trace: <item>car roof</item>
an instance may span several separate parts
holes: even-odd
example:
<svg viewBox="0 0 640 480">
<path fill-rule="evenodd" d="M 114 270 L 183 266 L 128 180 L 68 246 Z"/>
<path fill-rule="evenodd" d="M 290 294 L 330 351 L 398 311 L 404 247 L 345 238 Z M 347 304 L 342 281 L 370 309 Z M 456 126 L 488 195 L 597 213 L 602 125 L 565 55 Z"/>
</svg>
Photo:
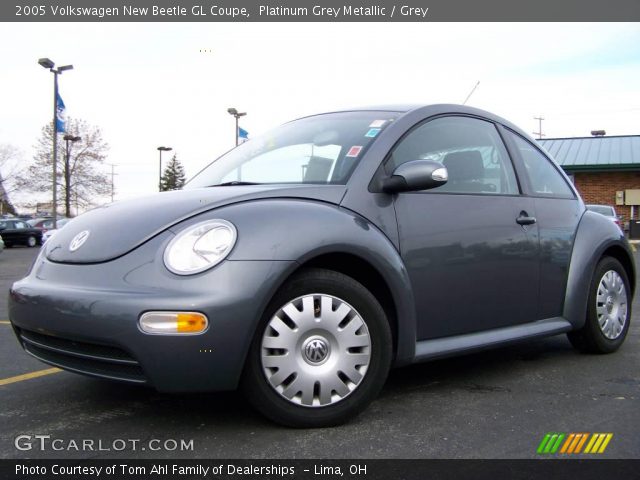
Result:
<svg viewBox="0 0 640 480">
<path fill-rule="evenodd" d="M 307 116 L 303 118 L 332 113 L 352 112 L 363 111 L 381 111 L 394 112 L 402 114 L 408 114 L 416 112 L 421 113 L 426 117 L 444 114 L 459 114 L 483 117 L 506 126 L 515 131 L 523 134 L 528 137 L 520 128 L 507 120 L 493 113 L 478 108 L 457 104 L 393 104 L 389 105 L 376 105 L 355 107 L 323 112 Z"/>
</svg>

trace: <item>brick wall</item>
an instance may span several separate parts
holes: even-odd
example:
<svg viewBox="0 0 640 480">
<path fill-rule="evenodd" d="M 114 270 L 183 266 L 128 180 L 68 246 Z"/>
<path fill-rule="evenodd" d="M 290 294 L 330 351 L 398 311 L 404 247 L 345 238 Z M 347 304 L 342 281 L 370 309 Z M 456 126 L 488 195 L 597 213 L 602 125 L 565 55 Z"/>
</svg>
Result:
<svg viewBox="0 0 640 480">
<path fill-rule="evenodd" d="M 588 173 L 573 173 L 575 186 L 580 193 L 586 204 L 599 204 L 612 205 L 615 207 L 617 214 L 621 216 L 623 221 L 628 221 L 630 217 L 630 206 L 620 205 L 615 205 L 615 195 L 616 191 L 631 189 L 640 189 L 640 172 L 592 172 Z M 636 207 L 634 215 L 636 219 L 640 218 L 640 208 Z"/>
</svg>

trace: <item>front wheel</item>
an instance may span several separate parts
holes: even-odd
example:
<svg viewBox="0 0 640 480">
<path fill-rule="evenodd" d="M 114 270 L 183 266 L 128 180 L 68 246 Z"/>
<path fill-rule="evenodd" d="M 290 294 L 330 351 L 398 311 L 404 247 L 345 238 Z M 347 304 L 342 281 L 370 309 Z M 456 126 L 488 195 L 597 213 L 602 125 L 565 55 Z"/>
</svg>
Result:
<svg viewBox="0 0 640 480">
<path fill-rule="evenodd" d="M 37 241 L 36 237 L 32 236 L 29 236 L 27 239 L 27 246 L 31 248 L 35 247 L 37 245 Z"/>
<path fill-rule="evenodd" d="M 627 275 L 625 269 L 617 259 L 610 257 L 604 257 L 597 265 L 590 287 L 588 301 L 587 316 L 585 324 L 580 330 L 568 333 L 569 340 L 576 349 L 588 353 L 610 353 L 616 351 L 623 343 L 628 331 L 631 314 L 631 292 Z"/>
<path fill-rule="evenodd" d="M 250 403 L 267 417 L 281 424 L 297 427 L 320 427 L 341 424 L 362 411 L 377 395 L 385 382 L 391 362 L 392 342 L 389 325 L 383 309 L 373 295 L 362 285 L 349 277 L 337 272 L 320 269 L 309 269 L 293 276 L 276 295 L 267 309 L 251 345 L 242 381 L 242 387 Z"/>
</svg>

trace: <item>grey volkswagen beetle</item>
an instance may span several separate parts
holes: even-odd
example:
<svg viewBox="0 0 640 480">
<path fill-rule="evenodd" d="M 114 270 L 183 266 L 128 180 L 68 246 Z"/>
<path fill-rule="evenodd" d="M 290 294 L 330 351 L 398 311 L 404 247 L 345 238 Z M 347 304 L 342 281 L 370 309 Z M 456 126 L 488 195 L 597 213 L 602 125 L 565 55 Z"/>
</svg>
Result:
<svg viewBox="0 0 640 480">
<path fill-rule="evenodd" d="M 44 362 L 81 374 L 151 386 L 161 391 L 230 390 L 240 386 L 251 403 L 266 416 L 282 424 L 307 427 L 336 425 L 361 412 L 383 387 L 389 368 L 565 332 L 578 350 L 605 354 L 619 348 L 628 332 L 635 281 L 633 256 L 620 230 L 606 218 L 589 211 L 561 169 L 520 129 L 491 113 L 452 104 L 417 107 L 378 107 L 329 113 L 298 119 L 233 149 L 197 174 L 184 189 L 105 206 L 75 219 L 48 241 L 27 276 L 13 285 L 10 294 L 10 318 L 24 350 Z"/>
</svg>

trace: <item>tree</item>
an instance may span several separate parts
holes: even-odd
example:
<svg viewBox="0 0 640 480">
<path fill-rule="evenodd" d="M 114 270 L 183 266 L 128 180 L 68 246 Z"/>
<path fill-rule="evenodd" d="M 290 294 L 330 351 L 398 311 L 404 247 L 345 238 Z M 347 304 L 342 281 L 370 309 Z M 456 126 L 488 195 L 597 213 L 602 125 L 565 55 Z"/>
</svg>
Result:
<svg viewBox="0 0 640 480">
<path fill-rule="evenodd" d="M 75 142 L 63 140 L 63 134 L 58 134 L 57 153 L 57 205 L 63 204 L 65 215 L 70 218 L 72 203 L 84 208 L 97 204 L 98 197 L 111 194 L 111 183 L 106 173 L 99 169 L 104 163 L 109 146 L 103 139 L 99 128 L 79 119 L 72 119 L 68 118 L 66 124 L 67 135 L 80 137 L 79 141 Z M 50 192 L 52 183 L 52 151 L 53 129 L 52 123 L 44 127 L 35 147 L 36 151 L 32 163 L 18 179 L 17 184 L 23 190 L 34 192 Z M 69 149 L 67 154 L 67 143 Z"/>
<path fill-rule="evenodd" d="M 186 181 L 186 177 L 184 169 L 182 165 L 178 159 L 175 153 L 167 165 L 161 178 L 161 191 L 178 190 L 182 188 Z"/>
<path fill-rule="evenodd" d="M 15 147 L 9 144 L 0 144 L 0 215 L 8 213 L 15 215 L 16 211 L 9 198 L 9 193 L 15 192 L 15 178 L 19 170 L 20 160 L 22 156 L 22 152 Z"/>
</svg>

